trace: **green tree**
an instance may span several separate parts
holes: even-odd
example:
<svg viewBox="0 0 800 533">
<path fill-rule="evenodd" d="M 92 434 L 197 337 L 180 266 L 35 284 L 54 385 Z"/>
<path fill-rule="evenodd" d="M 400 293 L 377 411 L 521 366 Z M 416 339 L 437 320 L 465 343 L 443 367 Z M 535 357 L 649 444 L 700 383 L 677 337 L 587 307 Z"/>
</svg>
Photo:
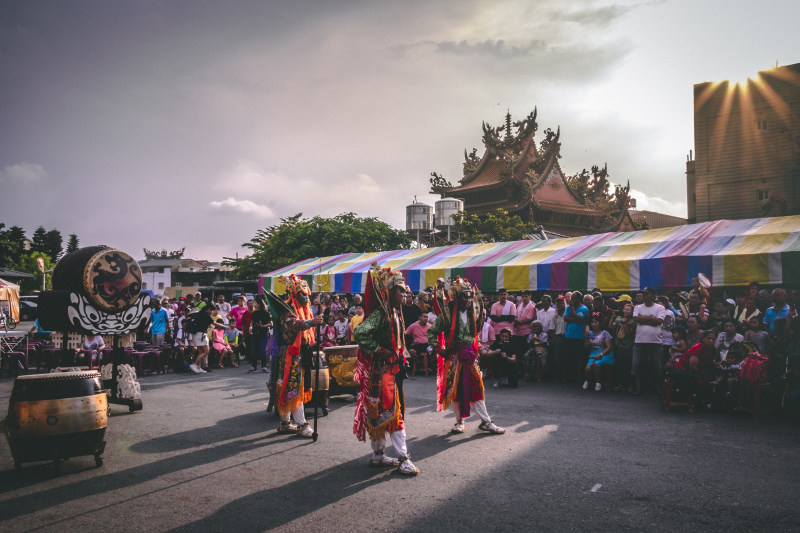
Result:
<svg viewBox="0 0 800 533">
<path fill-rule="evenodd" d="M 22 254 L 24 250 L 25 232 L 20 226 L 11 226 L 8 230 L 4 230 L 5 225 L 0 222 L 0 266 L 6 267 L 14 260 Z"/>
<path fill-rule="evenodd" d="M 59 230 L 53 229 L 46 233 L 45 239 L 46 247 L 45 251 L 55 262 L 62 255 L 63 249 L 63 239 Z"/>
<path fill-rule="evenodd" d="M 37 252 L 46 253 L 47 243 L 47 230 L 43 226 L 39 226 L 34 232 L 32 239 L 31 246 L 31 250 Z"/>
<path fill-rule="evenodd" d="M 19 280 L 21 294 L 29 294 L 42 289 L 42 273 L 39 268 L 37 261 L 38 257 L 43 257 L 45 271 L 53 269 L 55 262 L 46 254 L 40 252 L 30 251 L 22 254 L 11 264 L 10 268 L 22 272 L 33 274 L 35 278 L 23 278 Z M 47 273 L 46 282 L 46 289 L 51 289 L 51 276 Z"/>
<path fill-rule="evenodd" d="M 234 266 L 234 278 L 239 279 L 253 279 L 262 274 L 270 272 L 307 258 L 335 255 L 344 253 L 373 252 L 409 248 L 410 241 L 403 231 L 395 229 L 376 218 L 361 218 L 352 213 L 344 213 L 332 218 L 314 217 L 310 219 L 302 218 L 302 212 L 290 217 L 281 219 L 280 223 L 257 231 L 256 236 L 242 246 L 252 250 L 252 254 L 240 259 L 225 258 L 225 264 Z"/>
<path fill-rule="evenodd" d="M 66 253 L 70 253 L 79 249 L 79 240 L 76 234 L 69 234 L 68 245 L 67 243 Z"/>
<path fill-rule="evenodd" d="M 469 214 L 462 212 L 453 216 L 455 224 L 455 231 L 461 243 L 468 244 L 487 242 L 505 242 L 525 239 L 536 230 L 536 224 L 524 222 L 519 215 L 510 215 L 506 210 L 498 209 L 483 215 Z"/>
</svg>

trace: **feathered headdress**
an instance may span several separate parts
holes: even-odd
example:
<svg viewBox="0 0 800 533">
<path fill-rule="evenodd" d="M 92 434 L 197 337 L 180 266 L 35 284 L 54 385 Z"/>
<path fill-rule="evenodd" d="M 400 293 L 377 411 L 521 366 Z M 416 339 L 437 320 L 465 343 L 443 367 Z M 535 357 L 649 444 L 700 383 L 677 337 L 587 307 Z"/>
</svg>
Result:
<svg viewBox="0 0 800 533">
<path fill-rule="evenodd" d="M 302 292 L 310 296 L 311 292 L 307 282 L 303 278 L 299 277 L 294 274 L 290 274 L 289 276 L 280 275 L 278 279 L 284 285 L 286 292 L 290 294 L 294 297 L 300 292 Z"/>
</svg>

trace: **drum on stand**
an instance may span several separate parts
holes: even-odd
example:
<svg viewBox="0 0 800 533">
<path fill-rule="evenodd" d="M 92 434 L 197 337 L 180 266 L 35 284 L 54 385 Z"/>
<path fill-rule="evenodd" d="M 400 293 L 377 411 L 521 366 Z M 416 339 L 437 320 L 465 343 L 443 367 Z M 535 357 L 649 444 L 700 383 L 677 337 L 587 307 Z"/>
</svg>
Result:
<svg viewBox="0 0 800 533">
<path fill-rule="evenodd" d="M 342 346 L 334 346 L 323 348 L 330 375 L 329 395 L 334 396 L 344 394 L 351 394 L 356 398 L 360 389 L 360 385 L 354 381 L 355 368 L 357 361 L 358 345 L 344 345 Z"/>
<path fill-rule="evenodd" d="M 305 404 L 305 408 L 309 408 L 313 409 L 315 405 L 323 410 L 323 414 L 327 415 L 329 385 L 330 381 L 329 377 L 330 375 L 325 356 L 321 353 L 319 359 L 321 368 L 319 371 L 312 368 L 303 379 L 308 379 L 312 392 L 312 396 L 311 401 Z M 317 388 L 317 372 L 319 372 L 319 383 Z M 316 361 L 316 356 L 314 356 L 313 361 Z"/>
<path fill-rule="evenodd" d="M 108 406 L 106 391 L 102 388 L 99 371 L 69 371 L 46 374 L 21 376 L 15 379 L 9 403 L 8 415 L 2 425 L 9 444 L 16 468 L 20 468 L 20 463 L 51 460 L 57 465 L 63 460 L 76 456 L 93 455 L 97 466 L 103 465 L 101 456 L 105 447 L 104 435 L 107 424 Z"/>
</svg>

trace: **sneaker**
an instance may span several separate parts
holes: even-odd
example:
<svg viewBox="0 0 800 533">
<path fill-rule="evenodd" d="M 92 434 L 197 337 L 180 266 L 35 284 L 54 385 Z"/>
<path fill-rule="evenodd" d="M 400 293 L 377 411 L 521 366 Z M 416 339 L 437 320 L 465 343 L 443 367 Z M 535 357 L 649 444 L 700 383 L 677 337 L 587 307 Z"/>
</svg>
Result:
<svg viewBox="0 0 800 533">
<path fill-rule="evenodd" d="M 257 369 L 253 366 L 251 366 L 247 373 L 253 373 L 257 371 Z"/>
<path fill-rule="evenodd" d="M 297 435 L 304 438 L 312 438 L 313 436 L 313 432 L 308 423 L 305 424 L 297 428 Z"/>
<path fill-rule="evenodd" d="M 372 457 L 371 457 L 369 462 L 370 466 L 391 466 L 396 467 L 400 464 L 398 459 L 388 456 L 383 453 L 373 453 Z"/>
<path fill-rule="evenodd" d="M 501 434 L 505 433 L 505 429 L 495 425 L 491 420 L 483 421 L 479 426 L 479 430 L 486 431 L 493 434 Z"/>
<path fill-rule="evenodd" d="M 588 390 L 589 384 L 589 382 L 585 380 L 582 386 L 583 391 L 584 390 Z"/>
<path fill-rule="evenodd" d="M 602 390 L 602 386 L 600 382 L 596 383 L 594 391 L 599 392 Z"/>
<path fill-rule="evenodd" d="M 201 373 L 201 369 L 195 364 L 193 363 L 188 366 L 189 370 L 194 373 L 197 374 Z"/>
<path fill-rule="evenodd" d="M 269 373 L 269 370 L 267 368 L 263 367 L 262 367 L 261 371 L 264 373 Z"/>
<path fill-rule="evenodd" d="M 202 368 L 199 368 L 199 373 L 207 373 L 208 371 Z"/>
</svg>

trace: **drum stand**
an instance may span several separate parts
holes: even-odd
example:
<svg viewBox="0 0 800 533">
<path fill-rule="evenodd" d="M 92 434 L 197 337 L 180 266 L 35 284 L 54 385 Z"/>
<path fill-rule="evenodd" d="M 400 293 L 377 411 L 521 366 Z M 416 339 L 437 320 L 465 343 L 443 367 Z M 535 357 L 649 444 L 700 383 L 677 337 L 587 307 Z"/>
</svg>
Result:
<svg viewBox="0 0 800 533">
<path fill-rule="evenodd" d="M 118 396 L 118 366 L 124 362 L 124 349 L 119 346 L 118 334 L 113 336 L 113 349 L 111 353 L 112 374 L 113 378 L 110 380 L 110 395 L 108 399 L 109 404 L 127 405 L 130 412 L 141 411 L 143 407 L 141 399 L 137 398 L 123 398 Z"/>
</svg>

